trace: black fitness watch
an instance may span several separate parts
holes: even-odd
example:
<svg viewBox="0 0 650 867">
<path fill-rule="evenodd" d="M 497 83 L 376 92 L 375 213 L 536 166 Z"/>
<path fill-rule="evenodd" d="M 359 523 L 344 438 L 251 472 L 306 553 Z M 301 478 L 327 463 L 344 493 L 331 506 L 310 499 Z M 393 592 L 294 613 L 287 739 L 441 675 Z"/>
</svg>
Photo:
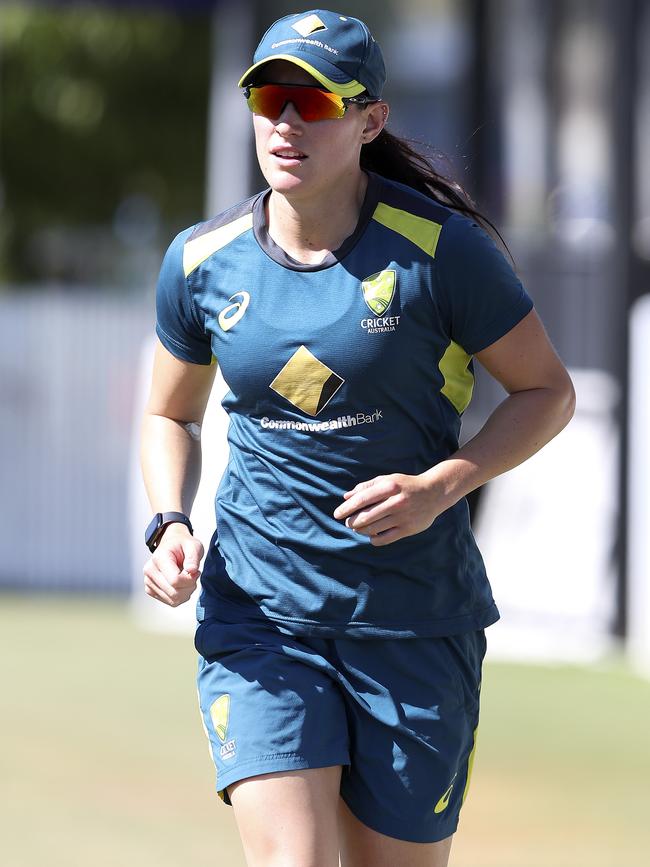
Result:
<svg viewBox="0 0 650 867">
<path fill-rule="evenodd" d="M 155 551 L 166 528 L 169 524 L 178 522 L 184 524 L 188 527 L 190 534 L 193 534 L 193 529 L 190 520 L 185 514 L 178 512 L 165 512 L 163 513 L 156 513 L 145 531 L 145 543 L 151 552 Z"/>
</svg>

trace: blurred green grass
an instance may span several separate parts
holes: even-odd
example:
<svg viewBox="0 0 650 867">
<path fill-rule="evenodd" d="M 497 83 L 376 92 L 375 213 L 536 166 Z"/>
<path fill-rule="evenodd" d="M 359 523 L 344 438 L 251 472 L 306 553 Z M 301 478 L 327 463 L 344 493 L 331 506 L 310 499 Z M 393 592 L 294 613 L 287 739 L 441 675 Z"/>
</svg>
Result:
<svg viewBox="0 0 650 867">
<path fill-rule="evenodd" d="M 0 718 L 2 726 L 0 780 L 2 863 L 12 867 L 79 867 L 112 865 L 214 867 L 244 867 L 231 809 L 222 805 L 213 792 L 213 772 L 196 705 L 194 653 L 190 637 L 149 633 L 136 628 L 127 605 L 113 600 L 0 596 Z M 484 677 L 482 718 L 473 782 L 452 852 L 451 867 L 641 867 L 650 861 L 650 683 L 634 676 L 621 661 L 596 668 L 531 666 L 487 663 Z"/>
</svg>

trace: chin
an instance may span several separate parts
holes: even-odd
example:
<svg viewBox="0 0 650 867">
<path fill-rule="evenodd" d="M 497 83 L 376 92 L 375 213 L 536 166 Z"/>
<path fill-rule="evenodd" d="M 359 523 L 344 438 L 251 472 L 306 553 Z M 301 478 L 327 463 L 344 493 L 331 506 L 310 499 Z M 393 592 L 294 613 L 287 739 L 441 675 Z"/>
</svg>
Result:
<svg viewBox="0 0 650 867">
<path fill-rule="evenodd" d="M 308 180 L 300 176 L 297 171 L 294 175 L 287 171 L 272 171 L 265 176 L 268 184 L 274 192 L 288 195 L 306 190 L 309 186 Z"/>
</svg>

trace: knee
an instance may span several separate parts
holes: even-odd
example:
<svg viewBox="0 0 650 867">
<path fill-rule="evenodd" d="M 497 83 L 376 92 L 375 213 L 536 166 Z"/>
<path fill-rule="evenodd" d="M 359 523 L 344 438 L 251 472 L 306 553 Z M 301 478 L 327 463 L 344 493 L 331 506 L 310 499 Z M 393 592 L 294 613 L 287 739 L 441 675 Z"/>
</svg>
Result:
<svg viewBox="0 0 650 867">
<path fill-rule="evenodd" d="M 258 839 L 253 851 L 244 845 L 248 867 L 339 867 L 338 853 L 334 856 L 331 846 L 324 846 L 320 848 L 307 845 L 296 844 L 292 834 L 289 830 L 279 838 Z"/>
<path fill-rule="evenodd" d="M 277 858 L 273 858 L 260 864 L 260 867 L 290 867 L 323 867 L 324 864 L 334 863 L 326 860 L 326 856 L 320 857 L 317 855 L 308 856 L 304 857 L 293 853 L 289 854 L 279 854 Z"/>
</svg>

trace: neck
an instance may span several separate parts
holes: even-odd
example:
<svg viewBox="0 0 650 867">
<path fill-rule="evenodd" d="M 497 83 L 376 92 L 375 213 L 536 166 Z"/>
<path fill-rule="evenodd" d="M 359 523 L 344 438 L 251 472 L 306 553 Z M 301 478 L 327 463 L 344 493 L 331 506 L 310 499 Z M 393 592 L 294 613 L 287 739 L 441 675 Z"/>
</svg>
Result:
<svg viewBox="0 0 650 867">
<path fill-rule="evenodd" d="M 315 197 L 303 198 L 271 191 L 266 207 L 266 216 L 269 235 L 291 257 L 305 264 L 319 264 L 329 252 L 339 248 L 356 227 L 368 184 L 367 174 L 359 170 L 356 176 Z"/>
</svg>

